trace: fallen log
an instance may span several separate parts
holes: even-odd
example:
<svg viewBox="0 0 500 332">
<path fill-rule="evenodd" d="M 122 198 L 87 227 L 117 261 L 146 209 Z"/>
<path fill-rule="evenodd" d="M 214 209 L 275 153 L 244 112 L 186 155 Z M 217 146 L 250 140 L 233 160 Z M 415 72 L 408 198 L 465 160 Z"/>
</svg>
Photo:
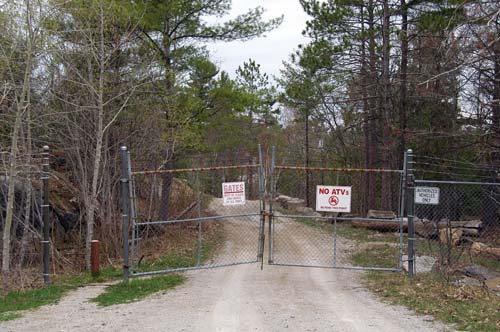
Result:
<svg viewBox="0 0 500 332">
<path fill-rule="evenodd" d="M 354 219 L 351 223 L 353 227 L 360 228 L 364 228 L 372 230 L 374 230 L 382 232 L 398 232 L 400 228 L 400 222 L 398 221 L 372 221 L 358 220 Z"/>
<path fill-rule="evenodd" d="M 398 232 L 401 226 L 401 222 L 393 219 L 397 218 L 396 214 L 392 211 L 380 210 L 369 210 L 366 218 L 377 219 L 379 220 L 354 219 L 352 222 L 352 227 L 363 228 L 383 232 Z M 403 221 L 403 231 L 407 230 L 407 221 Z"/>
<path fill-rule="evenodd" d="M 448 228 L 449 227 L 454 228 L 475 229 L 480 229 L 482 226 L 482 220 L 477 219 L 475 220 L 453 221 L 442 220 L 437 223 L 437 228 L 440 229 Z"/>
<path fill-rule="evenodd" d="M 382 210 L 369 210 L 367 214 L 367 218 L 382 219 L 394 219 L 396 218 L 396 214 L 392 211 Z"/>
<path fill-rule="evenodd" d="M 480 231 L 479 229 L 465 228 L 459 228 L 457 229 L 462 230 L 464 235 L 473 236 L 478 236 Z"/>
</svg>

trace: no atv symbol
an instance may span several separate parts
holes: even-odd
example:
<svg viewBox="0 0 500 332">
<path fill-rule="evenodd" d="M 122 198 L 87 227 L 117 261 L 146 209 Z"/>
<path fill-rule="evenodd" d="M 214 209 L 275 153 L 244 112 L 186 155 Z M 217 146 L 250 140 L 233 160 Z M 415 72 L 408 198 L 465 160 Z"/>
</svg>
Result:
<svg viewBox="0 0 500 332">
<path fill-rule="evenodd" d="M 337 206 L 339 202 L 339 200 L 337 196 L 331 196 L 329 199 L 329 204 L 332 206 Z"/>
</svg>

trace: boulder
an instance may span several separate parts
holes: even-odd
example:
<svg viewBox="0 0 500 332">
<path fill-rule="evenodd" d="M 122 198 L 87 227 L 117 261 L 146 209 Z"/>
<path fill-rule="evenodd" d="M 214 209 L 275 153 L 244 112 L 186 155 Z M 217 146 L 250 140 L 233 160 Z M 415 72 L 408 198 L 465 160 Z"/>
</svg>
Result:
<svg viewBox="0 0 500 332">
<path fill-rule="evenodd" d="M 465 275 L 476 279 L 481 281 L 485 281 L 487 280 L 500 278 L 500 273 L 487 268 L 482 266 L 473 264 L 474 265 L 469 265 L 465 267 L 464 266 L 463 272 Z"/>
<path fill-rule="evenodd" d="M 285 201 L 292 199 L 293 198 L 285 195 L 279 195 L 273 199 L 277 202 L 282 203 Z"/>
<path fill-rule="evenodd" d="M 424 273 L 430 273 L 433 269 L 434 266 L 436 262 L 436 258 L 429 256 L 416 256 L 415 261 L 415 269 L 417 274 Z M 403 255 L 403 269 L 407 271 L 408 271 L 408 257 L 407 255 Z"/>
</svg>

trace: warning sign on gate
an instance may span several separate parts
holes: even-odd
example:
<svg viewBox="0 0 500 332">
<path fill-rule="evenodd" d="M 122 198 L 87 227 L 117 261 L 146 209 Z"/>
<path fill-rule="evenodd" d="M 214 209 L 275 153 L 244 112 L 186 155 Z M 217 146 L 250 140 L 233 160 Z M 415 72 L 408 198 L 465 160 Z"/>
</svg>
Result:
<svg viewBox="0 0 500 332">
<path fill-rule="evenodd" d="M 223 203 L 224 206 L 245 205 L 245 182 L 230 182 L 228 183 L 222 183 Z"/>
<path fill-rule="evenodd" d="M 439 203 L 439 196 L 440 192 L 439 187 L 415 187 L 415 203 L 420 204 L 438 205 Z"/>
<path fill-rule="evenodd" d="M 327 186 L 319 185 L 316 189 L 316 211 L 327 212 L 343 212 L 347 213 L 351 212 L 351 186 Z"/>
</svg>

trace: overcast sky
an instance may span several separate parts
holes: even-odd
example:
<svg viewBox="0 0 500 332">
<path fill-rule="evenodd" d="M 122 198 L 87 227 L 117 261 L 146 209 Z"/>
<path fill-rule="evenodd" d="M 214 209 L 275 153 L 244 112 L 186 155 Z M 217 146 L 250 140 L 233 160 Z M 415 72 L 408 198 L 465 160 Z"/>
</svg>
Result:
<svg viewBox="0 0 500 332">
<path fill-rule="evenodd" d="M 212 55 L 212 59 L 224 70 L 234 77 L 234 73 L 238 67 L 245 61 L 251 58 L 261 65 L 261 70 L 271 75 L 278 75 L 283 60 L 287 60 L 289 56 L 298 45 L 305 42 L 305 38 L 301 33 L 305 26 L 307 16 L 303 11 L 298 0 L 233 0 L 233 8 L 231 12 L 231 17 L 244 13 L 250 8 L 260 6 L 266 9 L 265 18 L 269 19 L 277 16 L 284 15 L 284 20 L 280 27 L 266 34 L 266 36 L 243 42 L 236 42 L 224 43 L 220 42 L 207 45 Z"/>
</svg>

